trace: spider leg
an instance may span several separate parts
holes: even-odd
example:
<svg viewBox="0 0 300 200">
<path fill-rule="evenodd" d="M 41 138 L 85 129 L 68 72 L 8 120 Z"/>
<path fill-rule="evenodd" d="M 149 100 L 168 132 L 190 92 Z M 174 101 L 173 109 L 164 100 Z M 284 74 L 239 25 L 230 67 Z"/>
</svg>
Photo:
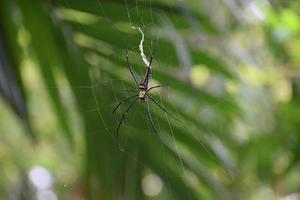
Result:
<svg viewBox="0 0 300 200">
<path fill-rule="evenodd" d="M 146 72 L 146 76 L 148 80 L 151 78 L 152 72 L 152 65 L 153 57 L 152 56 L 150 57 L 149 66 L 147 68 Z"/>
<path fill-rule="evenodd" d="M 122 117 L 117 127 L 116 138 L 117 143 L 120 150 L 122 150 L 122 149 L 119 142 L 119 134 L 120 128 L 125 118 L 125 117 L 128 113 L 134 104 L 137 102 L 138 98 L 135 100 L 135 101 L 130 104 L 122 115 Z"/>
<path fill-rule="evenodd" d="M 158 88 L 163 86 L 152 86 L 154 87 L 150 87 L 146 92 L 146 95 L 148 93 L 153 89 Z"/>
<path fill-rule="evenodd" d="M 128 50 L 127 46 L 126 48 L 126 59 L 127 65 L 133 78 L 135 82 L 137 87 L 139 86 L 139 85 L 136 78 L 132 69 L 132 67 L 129 61 Z"/>
<path fill-rule="evenodd" d="M 154 125 L 151 114 L 149 105 L 148 101 L 146 101 L 147 109 L 147 116 L 153 129 L 154 129 L 156 135 L 158 136 L 159 134 Z"/>
<path fill-rule="evenodd" d="M 152 69 L 152 63 L 153 57 L 151 56 L 149 63 L 149 65 L 147 66 L 143 80 L 141 82 L 142 85 L 147 88 L 148 86 L 149 80 L 151 79 Z"/>
<path fill-rule="evenodd" d="M 115 111 L 120 107 L 122 103 L 126 102 L 131 99 L 138 96 L 139 95 L 136 95 L 129 97 L 119 102 L 119 103 L 114 109 L 112 113 L 113 113 L 115 119 Z"/>
<path fill-rule="evenodd" d="M 149 66 L 147 67 L 151 68 L 152 64 L 153 56 L 150 57 Z"/>
<path fill-rule="evenodd" d="M 151 100 L 161 109 L 171 117 L 176 120 L 180 122 L 181 122 L 181 121 L 168 112 L 165 108 L 161 105 L 153 98 L 148 94 L 148 96 L 150 99 Z"/>
</svg>

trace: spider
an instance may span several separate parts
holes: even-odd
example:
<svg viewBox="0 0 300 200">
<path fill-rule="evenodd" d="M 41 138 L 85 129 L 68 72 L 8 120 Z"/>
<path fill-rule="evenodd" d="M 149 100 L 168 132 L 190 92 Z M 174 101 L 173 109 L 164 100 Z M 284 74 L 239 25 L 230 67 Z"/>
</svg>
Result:
<svg viewBox="0 0 300 200">
<path fill-rule="evenodd" d="M 161 105 L 152 97 L 149 94 L 151 90 L 161 87 L 162 86 L 155 86 L 148 88 L 149 82 L 151 78 L 152 72 L 152 68 L 151 64 L 152 64 L 153 57 L 151 56 L 150 60 L 145 72 L 144 77 L 140 83 L 139 84 L 135 76 L 131 65 L 129 61 L 128 50 L 126 47 L 126 59 L 127 65 L 132 76 L 137 87 L 137 89 L 135 90 L 128 90 L 131 91 L 136 92 L 138 93 L 125 99 L 119 102 L 117 106 L 114 109 L 112 113 L 115 117 L 115 113 L 120 106 L 124 103 L 132 99 L 134 99 L 134 100 L 127 108 L 122 115 L 121 119 L 118 123 L 117 129 L 116 132 L 116 138 L 118 145 L 120 149 L 119 138 L 120 128 L 126 116 L 130 110 L 138 101 L 144 103 L 146 103 L 147 109 L 147 117 L 154 131 L 158 137 L 159 133 L 155 127 L 152 118 L 148 101 L 149 99 L 159 107 L 159 108 L 172 117 L 176 119 L 175 117 L 174 117 Z"/>
</svg>

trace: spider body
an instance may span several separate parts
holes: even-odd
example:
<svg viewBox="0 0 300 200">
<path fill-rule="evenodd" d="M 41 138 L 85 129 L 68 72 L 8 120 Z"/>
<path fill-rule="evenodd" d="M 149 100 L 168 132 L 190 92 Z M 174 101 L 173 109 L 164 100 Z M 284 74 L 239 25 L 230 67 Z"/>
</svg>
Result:
<svg viewBox="0 0 300 200">
<path fill-rule="evenodd" d="M 140 82 L 139 87 L 139 92 L 138 97 L 141 102 L 145 102 L 146 101 L 148 97 L 147 95 L 147 91 L 148 87 L 147 86 L 145 87 L 142 82 L 141 84 Z"/>
<path fill-rule="evenodd" d="M 145 102 L 147 100 L 147 96 L 146 91 L 139 91 L 139 96 L 138 97 L 141 102 Z"/>
<path fill-rule="evenodd" d="M 156 135 L 158 135 L 158 132 L 155 127 L 152 118 L 149 105 L 148 98 L 154 103 L 161 109 L 169 115 L 174 118 L 170 113 L 153 98 L 150 96 L 149 92 L 153 89 L 157 88 L 162 86 L 155 86 L 148 88 L 149 81 L 151 77 L 152 73 L 152 65 L 151 67 L 153 57 L 150 58 L 149 66 L 147 66 L 143 80 L 139 83 L 138 83 L 131 66 L 129 60 L 127 47 L 126 49 L 126 61 L 130 72 L 134 80 L 137 87 L 137 89 L 135 90 L 129 90 L 138 93 L 121 101 L 120 101 L 113 111 L 113 115 L 114 115 L 116 110 L 121 106 L 121 104 L 126 102 L 132 99 L 134 99 L 134 100 L 127 108 L 123 113 L 121 119 L 118 123 L 116 134 L 116 139 L 120 149 L 119 138 L 119 134 L 120 128 L 125 118 L 125 117 L 133 106 L 134 104 L 138 102 L 138 100 L 141 102 L 145 102 L 147 106 L 147 117 Z"/>
</svg>

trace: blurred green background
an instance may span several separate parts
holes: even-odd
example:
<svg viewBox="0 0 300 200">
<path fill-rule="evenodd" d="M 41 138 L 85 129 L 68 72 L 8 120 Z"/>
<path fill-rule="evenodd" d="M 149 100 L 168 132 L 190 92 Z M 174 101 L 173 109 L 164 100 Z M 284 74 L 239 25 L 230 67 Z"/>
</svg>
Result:
<svg viewBox="0 0 300 200">
<path fill-rule="evenodd" d="M 293 200 L 300 199 L 300 67 L 300 2 L 296 0 L 138 0 L 88 0 L 0 0 L 0 199 L 18 200 L 23 199 L 53 200 L 60 199 L 147 200 L 192 199 Z M 150 108 L 155 126 L 159 131 L 159 137 L 156 136 L 146 116 L 146 105 L 138 102 L 127 115 L 120 132 L 120 143 L 124 150 L 120 152 L 115 138 L 117 125 L 112 115 L 112 111 L 119 101 L 133 94 L 126 90 L 136 88 L 126 64 L 125 49 L 129 48 L 129 59 L 139 80 L 143 78 L 145 66 L 141 58 L 138 46 L 142 35 L 131 26 L 141 27 L 145 34 L 144 49 L 146 56 L 154 55 L 151 85 L 165 86 L 151 92 L 152 96 L 181 122 L 175 120 L 150 102 Z M 119 119 L 130 103 L 125 103 L 117 113 Z"/>
</svg>

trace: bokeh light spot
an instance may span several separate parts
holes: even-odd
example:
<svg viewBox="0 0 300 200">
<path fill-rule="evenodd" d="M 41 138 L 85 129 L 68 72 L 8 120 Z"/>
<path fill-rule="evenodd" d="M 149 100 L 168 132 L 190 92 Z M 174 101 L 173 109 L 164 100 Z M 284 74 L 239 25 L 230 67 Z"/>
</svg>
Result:
<svg viewBox="0 0 300 200">
<path fill-rule="evenodd" d="M 32 183 L 36 188 L 41 190 L 46 189 L 48 189 L 52 187 L 53 181 L 52 175 L 50 174 L 48 170 L 43 167 L 39 166 L 36 166 L 32 168 L 29 173 L 29 178 Z"/>
<path fill-rule="evenodd" d="M 56 195 L 53 191 L 49 190 L 42 190 L 38 192 L 37 195 L 37 199 L 40 200 L 56 200 L 58 199 Z"/>
<path fill-rule="evenodd" d="M 191 75 L 190 73 L 192 83 L 196 86 L 203 86 L 208 80 L 210 76 L 210 72 L 208 68 L 204 65 L 195 65 L 197 66 L 193 66 L 191 70 Z"/>
<path fill-rule="evenodd" d="M 145 195 L 150 196 L 154 196 L 158 195 L 161 191 L 163 187 L 163 183 L 160 177 L 155 174 L 152 173 L 148 173 L 150 174 L 145 175 L 142 180 L 142 189 Z"/>
</svg>

